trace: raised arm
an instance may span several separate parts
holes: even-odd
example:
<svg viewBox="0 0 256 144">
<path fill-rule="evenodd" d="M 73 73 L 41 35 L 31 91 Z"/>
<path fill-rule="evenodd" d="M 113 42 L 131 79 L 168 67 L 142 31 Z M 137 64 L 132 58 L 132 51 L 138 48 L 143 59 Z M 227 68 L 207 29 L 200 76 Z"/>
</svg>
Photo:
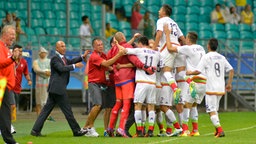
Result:
<svg viewBox="0 0 256 144">
<path fill-rule="evenodd" d="M 168 24 L 165 24 L 163 30 L 164 28 L 164 32 L 166 36 L 166 44 L 168 51 L 172 53 L 172 52 L 176 52 L 177 54 L 178 50 L 177 52 L 177 47 L 173 46 L 170 40 L 170 36 L 172 29 L 169 29 Z"/>
</svg>

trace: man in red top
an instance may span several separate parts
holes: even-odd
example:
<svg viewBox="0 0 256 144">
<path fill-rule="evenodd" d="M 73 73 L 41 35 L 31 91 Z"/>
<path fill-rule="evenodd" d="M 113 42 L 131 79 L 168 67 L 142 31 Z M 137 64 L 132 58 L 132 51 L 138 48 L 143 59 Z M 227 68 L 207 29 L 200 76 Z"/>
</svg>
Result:
<svg viewBox="0 0 256 144">
<path fill-rule="evenodd" d="M 84 126 L 83 130 L 88 132 L 84 135 L 90 137 L 98 137 L 99 135 L 96 131 L 94 127 L 94 122 L 100 112 L 102 108 L 105 108 L 105 103 L 103 98 L 102 95 L 107 87 L 106 83 L 107 84 L 105 72 L 110 69 L 112 69 L 112 67 L 110 67 L 117 59 L 123 55 L 124 55 L 124 51 L 120 50 L 118 52 L 114 57 L 106 61 L 107 57 L 104 53 L 104 46 L 102 40 L 98 38 L 95 38 L 92 42 L 92 43 L 94 50 L 91 55 L 87 64 L 89 64 L 88 76 L 89 88 L 89 92 L 92 98 L 93 107 L 92 108 L 90 112 L 87 120 Z"/>
<path fill-rule="evenodd" d="M 11 105 L 11 109 L 12 121 L 16 121 L 16 105 L 20 104 L 19 103 L 20 94 L 21 90 L 22 76 L 24 74 L 27 81 L 28 81 L 28 85 L 31 85 L 32 83 L 31 79 L 29 74 L 27 61 L 22 57 L 22 46 L 18 45 L 14 45 L 13 48 L 13 52 L 15 51 L 19 51 L 20 55 L 18 59 L 16 60 L 15 61 L 15 85 L 12 91 L 10 91 L 11 101 L 10 100 Z"/>
<path fill-rule="evenodd" d="M 108 131 L 109 136 L 114 136 L 113 132 L 114 130 L 118 115 L 118 111 L 122 108 L 119 127 L 117 130 L 117 133 L 125 137 L 126 137 L 124 130 L 127 118 L 129 114 L 129 110 L 131 105 L 131 99 L 133 99 L 134 95 L 133 96 L 135 85 L 134 81 L 135 75 L 135 70 L 133 66 L 124 68 L 118 70 L 116 67 L 117 64 L 126 64 L 131 63 L 135 65 L 138 68 L 144 69 L 147 72 L 154 71 L 153 67 L 146 68 L 142 62 L 135 56 L 134 55 L 130 55 L 126 56 L 126 55 L 121 57 L 115 62 L 113 66 L 114 70 L 114 76 L 116 95 L 116 103 L 112 110 L 109 126 Z M 114 37 L 116 37 L 115 38 L 119 44 L 126 48 L 132 48 L 131 44 L 126 43 L 126 39 L 123 33 L 119 32 L 117 32 Z M 118 51 L 118 47 L 117 46 L 113 46 L 108 53 L 108 59 L 111 58 L 116 55 Z"/>
<path fill-rule="evenodd" d="M 141 13 L 140 15 L 140 6 L 138 2 L 135 2 L 132 8 L 131 23 L 132 33 L 133 35 L 138 32 L 138 26 L 143 17 Z"/>
<path fill-rule="evenodd" d="M 15 85 L 14 65 L 14 61 L 18 58 L 19 54 L 19 52 L 15 53 L 14 52 L 12 57 L 8 47 L 11 46 L 14 41 L 16 36 L 15 27 L 8 25 L 3 28 L 1 33 L 0 42 L 0 77 L 5 77 L 7 80 L 7 86 L 4 91 L 4 94 L 1 107 L 0 108 L 0 128 L 3 140 L 5 141 L 5 143 L 11 144 L 15 144 L 16 142 L 13 137 L 10 130 L 11 130 L 11 111 L 9 99 L 9 90 L 12 90 Z"/>
</svg>

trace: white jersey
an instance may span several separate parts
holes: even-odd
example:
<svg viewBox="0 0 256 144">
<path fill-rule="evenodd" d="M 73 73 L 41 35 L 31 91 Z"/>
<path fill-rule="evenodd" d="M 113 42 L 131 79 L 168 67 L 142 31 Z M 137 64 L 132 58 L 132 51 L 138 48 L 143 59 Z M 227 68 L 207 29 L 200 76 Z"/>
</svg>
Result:
<svg viewBox="0 0 256 144">
<path fill-rule="evenodd" d="M 141 62 L 148 66 L 152 66 L 156 68 L 159 62 L 160 56 L 158 51 L 155 51 L 151 49 L 147 48 L 127 48 L 127 54 L 132 54 L 137 56 Z M 146 74 L 144 70 L 140 69 L 137 69 L 135 78 L 136 82 L 143 82 L 156 84 L 156 75 L 155 73 L 151 75 Z"/>
<path fill-rule="evenodd" d="M 196 69 L 201 72 L 204 70 L 207 78 L 206 87 L 206 94 L 213 95 L 221 95 L 225 94 L 225 79 L 224 81 L 225 72 L 227 72 L 233 69 L 232 67 L 226 59 L 225 57 L 220 54 L 216 52 L 208 52 L 207 54 L 203 56 Z"/>
<path fill-rule="evenodd" d="M 168 24 L 170 29 L 171 27 L 172 29 L 172 33 L 170 34 L 171 42 L 174 43 L 179 44 L 178 38 L 182 36 L 183 36 L 183 34 L 180 29 L 176 22 L 174 21 L 169 17 L 164 17 L 159 19 L 158 19 L 157 23 L 157 27 L 156 31 L 158 31 L 158 30 L 163 32 L 163 28 L 164 24 Z M 159 42 L 159 47 L 161 47 L 162 48 L 166 42 L 166 37 L 164 33 L 163 34 Z"/>
<path fill-rule="evenodd" d="M 203 47 L 200 45 L 195 44 L 193 45 L 186 45 L 177 47 L 177 50 L 179 54 L 182 54 L 186 56 L 186 69 L 192 71 L 196 70 L 196 68 L 203 55 L 205 55 L 205 51 Z"/>
</svg>

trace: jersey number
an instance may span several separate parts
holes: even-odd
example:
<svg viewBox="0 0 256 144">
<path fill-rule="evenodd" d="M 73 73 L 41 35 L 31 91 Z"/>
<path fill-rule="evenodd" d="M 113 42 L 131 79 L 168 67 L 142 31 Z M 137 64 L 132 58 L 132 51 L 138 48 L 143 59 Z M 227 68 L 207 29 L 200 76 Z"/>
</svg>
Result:
<svg viewBox="0 0 256 144">
<path fill-rule="evenodd" d="M 214 65 L 215 71 L 216 76 L 219 77 L 220 77 L 220 67 L 219 63 L 215 63 Z"/>
<path fill-rule="evenodd" d="M 152 66 L 153 56 L 147 57 L 149 56 L 145 56 L 145 65 L 150 67 Z M 150 60 L 149 65 L 148 64 L 148 58 Z"/>
</svg>

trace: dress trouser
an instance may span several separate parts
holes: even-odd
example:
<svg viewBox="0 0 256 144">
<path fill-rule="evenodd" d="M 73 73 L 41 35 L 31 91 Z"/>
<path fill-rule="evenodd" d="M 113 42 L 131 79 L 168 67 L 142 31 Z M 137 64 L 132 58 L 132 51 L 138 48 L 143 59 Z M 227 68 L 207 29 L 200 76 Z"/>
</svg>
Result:
<svg viewBox="0 0 256 144">
<path fill-rule="evenodd" d="M 15 144 L 16 142 L 13 137 L 11 133 L 11 110 L 10 101 L 9 90 L 6 88 L 3 98 L 2 103 L 0 110 L 0 128 L 3 139 L 6 142 L 4 143 L 11 144 Z"/>
<path fill-rule="evenodd" d="M 76 120 L 75 119 L 69 103 L 67 94 L 63 95 L 59 95 L 51 93 L 49 93 L 49 96 L 46 103 L 38 117 L 32 129 L 33 130 L 38 133 L 40 133 L 43 127 L 45 121 L 53 109 L 56 104 L 58 104 L 58 105 L 62 111 L 65 116 L 66 120 L 67 120 L 69 125 L 72 130 L 73 133 L 80 131 L 80 127 Z"/>
</svg>

